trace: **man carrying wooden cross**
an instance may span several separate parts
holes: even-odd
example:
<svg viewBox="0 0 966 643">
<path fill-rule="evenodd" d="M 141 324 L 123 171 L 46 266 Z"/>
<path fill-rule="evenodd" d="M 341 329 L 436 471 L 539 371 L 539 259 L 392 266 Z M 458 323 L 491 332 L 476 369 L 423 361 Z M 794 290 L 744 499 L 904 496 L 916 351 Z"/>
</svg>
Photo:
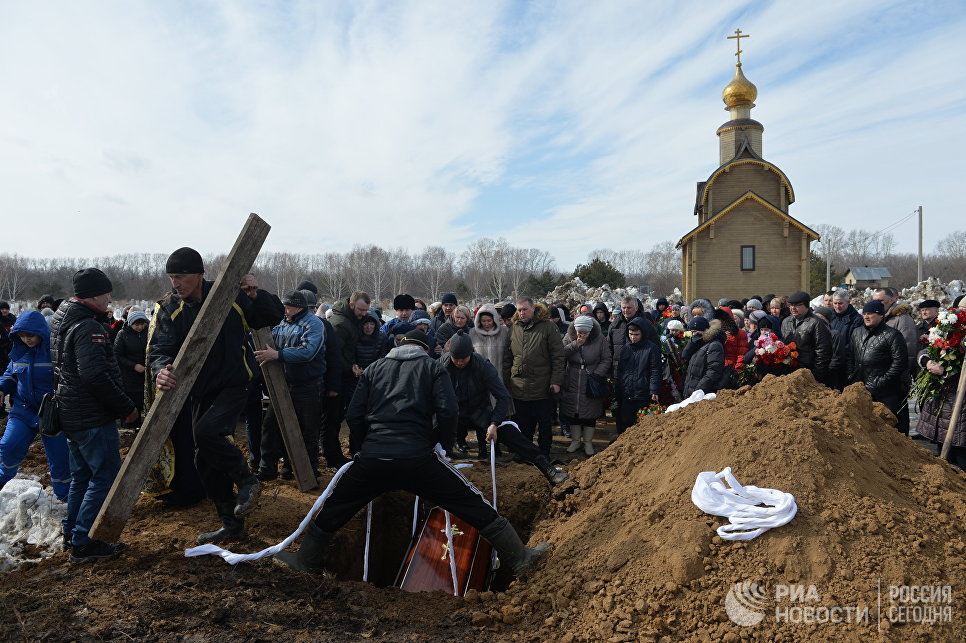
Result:
<svg viewBox="0 0 966 643">
<path fill-rule="evenodd" d="M 283 306 L 277 297 L 261 289 L 244 287 L 243 283 L 193 386 L 190 397 L 196 466 L 207 496 L 212 500 L 223 525 L 221 529 L 200 534 L 197 541 L 202 544 L 222 541 L 239 535 L 245 526 L 243 516 L 254 511 L 260 491 L 259 481 L 251 472 L 242 453 L 230 440 L 247 398 L 247 388 L 256 366 L 247 344 L 246 330 L 276 325 L 283 318 Z M 158 389 L 171 390 L 177 386 L 178 376 L 172 365 L 214 282 L 204 280 L 204 267 L 201 255 L 195 249 L 183 247 L 168 256 L 165 269 L 173 289 L 159 303 L 155 332 L 149 349 L 151 365 Z"/>
</svg>

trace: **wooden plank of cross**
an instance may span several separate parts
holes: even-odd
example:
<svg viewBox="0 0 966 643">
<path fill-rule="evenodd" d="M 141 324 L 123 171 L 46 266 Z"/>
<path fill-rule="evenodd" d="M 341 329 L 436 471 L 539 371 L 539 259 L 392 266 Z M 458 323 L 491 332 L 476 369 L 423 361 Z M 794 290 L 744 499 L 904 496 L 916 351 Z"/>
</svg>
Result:
<svg viewBox="0 0 966 643">
<path fill-rule="evenodd" d="M 299 423 L 285 377 L 282 363 L 277 360 L 264 362 L 261 366 L 271 402 L 286 449 L 290 464 L 300 490 L 306 492 L 318 486 L 304 443 Z M 275 349 L 270 329 L 265 328 L 253 331 L 256 349 Z"/>
<path fill-rule="evenodd" d="M 240 278 L 250 270 L 270 230 L 270 225 L 252 212 L 240 233 L 173 363 L 173 367 L 178 376 L 178 385 L 173 389 L 159 392 L 125 458 L 90 532 L 92 538 L 112 542 L 118 539 L 131 514 L 147 476 L 184 405 L 238 293 Z"/>
</svg>

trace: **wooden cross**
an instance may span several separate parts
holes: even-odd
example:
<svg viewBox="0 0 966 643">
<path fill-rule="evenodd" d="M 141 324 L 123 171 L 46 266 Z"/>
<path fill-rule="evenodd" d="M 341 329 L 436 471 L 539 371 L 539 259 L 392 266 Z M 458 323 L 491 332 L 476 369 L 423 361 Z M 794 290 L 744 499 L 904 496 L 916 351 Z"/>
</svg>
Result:
<svg viewBox="0 0 966 643">
<path fill-rule="evenodd" d="M 728 36 L 727 39 L 736 39 L 736 49 L 737 63 L 739 67 L 741 64 L 740 55 L 742 51 L 740 47 L 740 39 L 750 37 L 750 35 L 742 35 L 741 29 L 736 29 L 734 36 Z"/>
<path fill-rule="evenodd" d="M 159 392 L 154 404 L 150 408 L 91 529 L 90 537 L 112 543 L 117 540 L 130 516 L 146 478 L 190 393 L 205 360 L 237 295 L 241 277 L 250 270 L 271 228 L 266 222 L 253 213 L 248 218 L 219 275 L 208 294 L 173 364 L 179 380 L 175 389 Z"/>
</svg>

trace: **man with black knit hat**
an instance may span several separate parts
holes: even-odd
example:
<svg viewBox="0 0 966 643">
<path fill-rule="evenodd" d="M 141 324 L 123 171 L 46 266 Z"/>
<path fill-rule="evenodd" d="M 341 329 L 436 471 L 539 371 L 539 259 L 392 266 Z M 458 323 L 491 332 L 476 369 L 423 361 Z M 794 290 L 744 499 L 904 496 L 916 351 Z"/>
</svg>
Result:
<svg viewBox="0 0 966 643">
<path fill-rule="evenodd" d="M 398 294 L 393 301 L 393 307 L 397 317 L 382 325 L 380 329 L 388 335 L 393 335 L 398 334 L 392 330 L 397 324 L 408 323 L 412 314 L 415 309 L 415 300 L 410 294 Z"/>
<path fill-rule="evenodd" d="M 450 378 L 439 362 L 428 357 L 429 337 L 421 331 L 413 330 L 404 336 L 401 344 L 362 372 L 346 418 L 351 432 L 350 443 L 356 456 L 338 480 L 318 514 L 308 527 L 298 553 L 280 552 L 275 559 L 293 568 L 307 573 L 323 573 L 329 546 L 335 533 L 372 499 L 386 492 L 398 489 L 406 490 L 454 514 L 474 527 L 494 546 L 503 562 L 520 578 L 530 572 L 550 547 L 545 542 L 532 549 L 525 546 L 510 523 L 493 508 L 476 488 L 454 468 L 434 446 L 451 447 L 458 415 L 456 398 Z"/>
<path fill-rule="evenodd" d="M 64 521 L 64 548 L 72 550 L 70 560 L 74 562 L 116 556 L 125 546 L 92 539 L 88 535 L 120 467 L 119 439 L 116 421 L 121 418 L 128 425 L 138 418 L 137 407 L 124 392 L 120 373 L 106 327 L 106 312 L 112 301 L 112 284 L 109 278 L 97 268 L 86 268 L 75 273 L 73 280 L 74 296 L 64 302 L 53 316 L 50 341 L 51 359 L 55 368 L 55 388 L 60 410 L 62 428 L 67 438 L 72 479 L 68 496 L 67 516 Z"/>
<path fill-rule="evenodd" d="M 806 368 L 811 371 L 817 382 L 832 385 L 828 380 L 829 366 L 832 355 L 832 339 L 829 325 L 820 320 L 814 315 L 809 306 L 810 297 L 805 291 L 798 291 L 788 296 L 788 303 L 791 314 L 782 321 L 782 338 L 785 343 L 795 342 L 799 353 L 798 368 Z"/>
<path fill-rule="evenodd" d="M 459 408 L 457 428 L 457 440 L 464 441 L 469 430 L 476 433 L 479 459 L 487 459 L 486 442 L 491 441 L 501 442 L 525 461 L 535 465 L 551 484 L 557 485 L 570 477 L 564 472 L 558 471 L 541 451 L 525 438 L 519 428 L 511 424 L 502 425 L 509 412 L 511 397 L 495 368 L 486 358 L 475 352 L 470 336 L 461 330 L 450 341 L 450 350 L 442 355 L 440 362 L 451 378 Z M 495 405 L 491 405 L 491 396 L 495 401 Z"/>
<path fill-rule="evenodd" d="M 274 349 L 263 346 L 256 346 L 255 359 L 261 365 L 276 360 L 281 362 L 304 443 L 314 475 L 318 475 L 318 459 L 322 412 L 321 403 L 323 378 L 326 368 L 324 345 L 325 341 L 324 328 L 321 320 L 309 312 L 305 295 L 299 289 L 286 294 L 282 300 L 285 316 L 281 323 L 272 329 Z M 278 475 L 278 461 L 285 453 L 275 412 L 270 410 L 264 418 L 261 447 L 261 460 L 257 477 L 262 481 L 275 479 Z M 287 469 L 282 472 L 286 479 L 292 476 Z"/>
<path fill-rule="evenodd" d="M 249 469 L 242 453 L 227 437 L 233 435 L 236 423 L 246 404 L 247 390 L 256 364 L 247 343 L 247 329 L 277 325 L 285 312 L 278 298 L 261 289 L 241 289 L 249 283 L 243 278 L 238 293 L 192 388 L 190 397 L 196 466 L 207 495 L 213 502 L 223 525 L 220 529 L 202 534 L 197 538 L 201 544 L 221 541 L 239 535 L 244 527 L 243 517 L 254 510 L 260 490 L 259 481 Z M 177 387 L 179 375 L 172 366 L 213 284 L 205 279 L 202 256 L 193 248 L 183 247 L 169 255 L 165 269 L 173 289 L 156 306 L 156 326 L 149 348 L 150 361 L 157 387 L 163 391 Z"/>
<path fill-rule="evenodd" d="M 441 299 L 441 306 L 431 323 L 430 328 L 432 332 L 437 333 L 440 327 L 445 323 L 452 320 L 452 315 L 458 305 L 458 300 L 455 293 L 445 293 Z M 437 353 L 441 351 L 441 347 L 436 347 L 440 349 Z"/>
</svg>

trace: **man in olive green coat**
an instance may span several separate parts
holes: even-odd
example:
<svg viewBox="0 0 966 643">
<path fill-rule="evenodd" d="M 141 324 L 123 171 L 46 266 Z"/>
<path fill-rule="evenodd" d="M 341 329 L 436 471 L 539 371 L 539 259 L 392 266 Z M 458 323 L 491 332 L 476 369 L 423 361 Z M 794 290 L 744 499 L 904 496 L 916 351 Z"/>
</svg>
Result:
<svg viewBox="0 0 966 643">
<path fill-rule="evenodd" d="M 535 430 L 539 427 L 538 445 L 542 453 L 549 457 L 552 440 L 552 418 L 555 401 L 554 396 L 559 393 L 564 380 L 565 366 L 565 356 L 560 334 L 555 324 L 549 320 L 547 309 L 542 305 L 535 305 L 532 299 L 526 297 L 518 300 L 503 361 L 504 380 L 513 398 L 517 424 L 525 436 L 532 441 Z"/>
</svg>

